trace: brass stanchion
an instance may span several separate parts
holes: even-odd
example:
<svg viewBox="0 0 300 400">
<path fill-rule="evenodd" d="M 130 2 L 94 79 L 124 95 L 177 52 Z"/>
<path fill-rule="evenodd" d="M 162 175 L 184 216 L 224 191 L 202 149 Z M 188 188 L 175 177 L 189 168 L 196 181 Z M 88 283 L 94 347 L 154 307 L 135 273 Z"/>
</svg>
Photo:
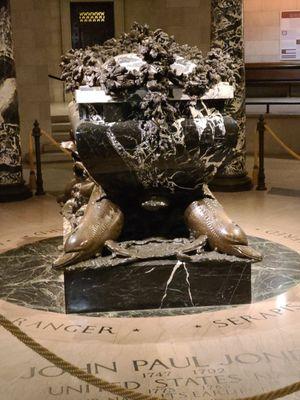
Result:
<svg viewBox="0 0 300 400">
<path fill-rule="evenodd" d="M 254 149 L 253 160 L 253 164 L 252 179 L 253 185 L 257 185 L 258 183 L 258 144 L 258 133 L 256 128 L 254 136 Z"/>
<path fill-rule="evenodd" d="M 34 163 L 34 153 L 33 149 L 32 132 L 30 132 L 29 137 L 29 167 L 30 171 L 29 178 L 29 186 L 32 191 L 36 189 L 36 179 Z"/>
<path fill-rule="evenodd" d="M 264 141 L 265 125 L 264 116 L 260 114 L 259 120 L 257 126 L 257 130 L 259 134 L 259 158 L 258 179 L 258 183 L 256 189 L 262 191 L 267 190 L 265 183 L 264 161 Z"/>
<path fill-rule="evenodd" d="M 36 195 L 44 195 L 45 193 L 43 186 L 42 172 L 41 165 L 41 155 L 40 142 L 41 130 L 39 124 L 37 120 L 35 120 L 33 129 L 32 130 L 32 135 L 35 141 L 35 145 L 36 163 L 36 184 L 37 188 L 36 191 Z"/>
</svg>

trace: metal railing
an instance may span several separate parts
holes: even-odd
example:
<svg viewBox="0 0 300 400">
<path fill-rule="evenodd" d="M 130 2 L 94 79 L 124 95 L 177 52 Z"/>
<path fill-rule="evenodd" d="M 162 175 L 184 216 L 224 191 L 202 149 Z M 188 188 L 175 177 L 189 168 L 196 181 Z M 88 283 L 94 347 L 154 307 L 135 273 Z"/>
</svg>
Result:
<svg viewBox="0 0 300 400">
<path fill-rule="evenodd" d="M 257 177 L 257 182 L 253 182 L 257 184 L 256 190 L 262 191 L 267 190 L 265 179 L 265 167 L 264 163 L 265 155 L 265 132 L 269 133 L 272 138 L 288 153 L 296 160 L 300 161 L 300 155 L 291 149 L 273 130 L 266 122 L 265 117 L 266 114 L 261 114 L 258 121 L 256 131 L 258 135 L 258 149 L 259 150 L 255 149 L 254 154 L 254 158 L 253 177 L 256 177 L 256 170 L 258 170 Z M 258 158 L 258 167 L 256 164 Z M 258 155 L 256 154 L 258 150 Z"/>
<path fill-rule="evenodd" d="M 34 122 L 33 128 L 29 135 L 29 165 L 30 169 L 29 182 L 29 186 L 31 190 L 36 190 L 35 194 L 38 196 L 45 194 L 43 183 L 42 171 L 41 148 L 40 140 L 41 136 L 47 137 L 47 140 L 57 147 L 61 151 L 66 155 L 71 158 L 73 157 L 70 152 L 65 149 L 48 133 L 41 129 L 39 124 L 36 119 Z M 34 146 L 32 145 L 34 140 Z"/>
</svg>

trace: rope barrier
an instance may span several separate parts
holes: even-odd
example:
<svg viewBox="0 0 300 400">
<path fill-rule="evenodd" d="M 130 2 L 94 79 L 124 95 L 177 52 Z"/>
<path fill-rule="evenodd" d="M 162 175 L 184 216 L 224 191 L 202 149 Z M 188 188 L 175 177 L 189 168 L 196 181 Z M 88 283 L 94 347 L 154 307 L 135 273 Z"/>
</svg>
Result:
<svg viewBox="0 0 300 400">
<path fill-rule="evenodd" d="M 285 150 L 293 157 L 298 160 L 300 160 L 300 155 L 299 155 L 295 152 L 282 141 L 270 127 L 266 124 L 265 123 L 265 128 L 270 134 Z"/>
<path fill-rule="evenodd" d="M 84 371 L 61 358 L 37 342 L 10 321 L 0 313 L 0 325 L 28 347 L 45 359 L 52 363 L 54 365 L 73 376 L 98 388 L 113 394 L 121 396 L 128 400 L 162 400 L 164 399 L 143 394 L 138 392 L 123 388 L 116 384 L 106 381 Z M 285 387 L 264 393 L 264 394 L 241 398 L 236 400 L 275 400 L 292 394 L 296 392 L 300 391 L 300 380 L 290 385 L 285 386 Z"/>
<path fill-rule="evenodd" d="M 49 134 L 46 131 L 42 130 L 41 129 L 41 134 L 45 136 L 48 140 L 60 150 L 70 158 L 72 158 L 71 154 L 68 151 L 61 147 L 59 143 Z"/>
<path fill-rule="evenodd" d="M 34 153 L 32 132 L 30 132 L 29 135 L 29 168 L 30 172 L 29 179 L 29 186 L 31 190 L 37 189 L 37 179 L 35 171 L 34 160 Z M 52 136 L 45 131 L 44 130 L 40 130 L 40 134 L 45 136 L 48 140 L 49 141 L 61 151 L 70 158 L 72 158 L 72 157 L 71 153 L 62 147 L 61 146 Z"/>
<path fill-rule="evenodd" d="M 116 384 L 108 382 L 84 371 L 59 357 L 37 342 L 16 326 L 0 313 L 0 325 L 28 347 L 41 356 L 62 370 L 67 372 L 71 375 L 96 387 L 116 395 L 121 396 L 126 399 L 139 400 L 163 400 L 158 398 L 123 388 Z"/>
<path fill-rule="evenodd" d="M 16 326 L 4 316 L 0 314 L 0 325 L 24 344 L 42 357 L 69 374 L 98 388 L 119 396 L 119 395 L 128 400 L 163 400 L 159 398 L 147 395 L 138 392 L 123 388 L 117 384 L 111 383 L 86 372 L 61 358 L 37 342 Z M 300 380 L 290 385 L 259 395 L 241 398 L 235 400 L 274 400 L 294 393 L 300 390 Z M 33 155 L 33 146 L 31 132 L 29 138 L 29 153 L 30 175 L 30 185 L 35 185 L 35 177 Z M 277 142 L 291 155 L 298 160 L 300 160 L 300 156 L 287 146 L 275 133 L 268 125 L 264 125 L 266 129 Z M 254 151 L 254 157 L 253 178 L 257 180 L 258 158 L 257 140 L 255 140 Z M 41 133 L 53 144 L 70 157 L 70 153 L 64 149 L 46 132 L 41 129 Z M 257 137 L 257 130 L 255 137 Z M 34 178 L 34 184 L 32 181 Z"/>
</svg>

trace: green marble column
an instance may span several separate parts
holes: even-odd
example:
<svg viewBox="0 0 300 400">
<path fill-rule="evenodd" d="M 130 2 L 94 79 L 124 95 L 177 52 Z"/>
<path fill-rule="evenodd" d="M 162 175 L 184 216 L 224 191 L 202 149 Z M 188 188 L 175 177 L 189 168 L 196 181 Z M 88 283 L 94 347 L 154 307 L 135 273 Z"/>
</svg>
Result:
<svg viewBox="0 0 300 400">
<path fill-rule="evenodd" d="M 16 87 L 15 65 L 14 61 L 12 39 L 12 33 L 9 0 L 0 0 L 0 201 L 10 201 L 21 200 L 30 197 L 31 193 L 24 183 L 22 172 L 22 167 L 20 143 L 20 129 L 19 122 L 18 103 Z"/>
<path fill-rule="evenodd" d="M 211 47 L 220 47 L 234 59 L 236 66 L 236 88 L 234 100 L 230 101 L 226 107 L 225 112 L 235 118 L 239 126 L 239 134 L 237 146 L 239 153 L 234 160 L 230 163 L 222 170 L 218 174 L 212 185 L 214 189 L 230 191 L 249 190 L 252 186 L 251 180 L 247 175 L 245 167 L 245 157 L 246 153 L 245 142 L 245 125 L 246 121 L 245 104 L 245 73 L 244 50 L 243 19 L 243 0 L 211 0 Z"/>
</svg>

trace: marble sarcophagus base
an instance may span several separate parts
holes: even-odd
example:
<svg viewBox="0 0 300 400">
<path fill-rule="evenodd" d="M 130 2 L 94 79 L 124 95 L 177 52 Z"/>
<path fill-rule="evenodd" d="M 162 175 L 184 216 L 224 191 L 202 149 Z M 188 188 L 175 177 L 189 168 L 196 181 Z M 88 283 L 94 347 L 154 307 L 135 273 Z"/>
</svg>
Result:
<svg viewBox="0 0 300 400">
<path fill-rule="evenodd" d="M 197 261 L 182 261 L 171 259 L 163 259 L 140 261 L 129 264 L 124 260 L 124 265 L 99 267 L 95 266 L 95 260 L 89 262 L 94 264 L 89 266 L 87 261 L 83 268 L 67 269 L 64 274 L 65 282 L 65 300 L 67 313 L 96 312 L 174 308 L 242 304 L 251 303 L 251 265 L 250 261 L 211 252 L 207 255 L 199 256 Z"/>
</svg>

